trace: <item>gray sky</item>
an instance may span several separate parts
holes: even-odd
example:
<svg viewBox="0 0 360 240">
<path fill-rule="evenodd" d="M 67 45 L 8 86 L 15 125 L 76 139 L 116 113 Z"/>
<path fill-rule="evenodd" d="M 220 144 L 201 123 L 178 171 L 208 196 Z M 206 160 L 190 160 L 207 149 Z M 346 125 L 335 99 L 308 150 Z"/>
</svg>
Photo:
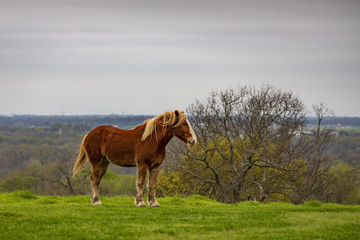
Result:
<svg viewBox="0 0 360 240">
<path fill-rule="evenodd" d="M 339 116 L 360 116 L 360 0 L 304 0 L 300 1 L 282 0 L 237 1 L 219 0 L 144 1 L 100 0 L 42 0 L 0 0 L 0 114 L 158 114 L 168 110 L 184 109 L 196 99 L 205 99 L 211 90 L 240 85 L 260 86 L 264 82 L 285 90 L 292 90 L 304 101 L 309 111 L 312 105 L 321 102 L 326 103 Z"/>
</svg>

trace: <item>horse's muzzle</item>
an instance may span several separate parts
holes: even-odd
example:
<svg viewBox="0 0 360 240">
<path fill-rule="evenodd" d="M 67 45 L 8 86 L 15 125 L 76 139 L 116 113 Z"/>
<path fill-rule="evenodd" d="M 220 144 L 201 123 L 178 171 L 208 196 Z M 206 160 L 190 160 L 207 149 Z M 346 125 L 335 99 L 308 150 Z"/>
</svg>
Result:
<svg viewBox="0 0 360 240">
<path fill-rule="evenodd" d="M 189 140 L 187 141 L 187 145 L 190 147 L 194 145 L 196 142 L 194 139 Z"/>
</svg>

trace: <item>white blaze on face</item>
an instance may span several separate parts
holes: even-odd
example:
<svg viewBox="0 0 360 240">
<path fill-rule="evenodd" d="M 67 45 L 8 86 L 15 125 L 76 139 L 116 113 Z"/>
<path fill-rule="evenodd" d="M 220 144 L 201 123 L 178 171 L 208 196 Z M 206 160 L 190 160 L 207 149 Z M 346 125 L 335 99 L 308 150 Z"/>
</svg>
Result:
<svg viewBox="0 0 360 240">
<path fill-rule="evenodd" d="M 195 133 L 192 128 L 190 123 L 187 118 L 186 120 L 190 130 L 191 136 L 192 134 L 192 139 L 190 140 L 194 141 L 195 144 L 197 142 L 197 138 Z"/>
</svg>

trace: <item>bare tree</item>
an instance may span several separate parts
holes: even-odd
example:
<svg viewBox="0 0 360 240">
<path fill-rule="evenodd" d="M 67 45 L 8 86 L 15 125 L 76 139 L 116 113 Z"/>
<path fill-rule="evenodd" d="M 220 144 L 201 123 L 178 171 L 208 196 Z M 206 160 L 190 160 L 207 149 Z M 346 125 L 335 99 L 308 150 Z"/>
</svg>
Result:
<svg viewBox="0 0 360 240">
<path fill-rule="evenodd" d="M 268 178 L 266 174 L 268 168 L 274 169 L 285 172 L 289 175 L 296 171 L 296 166 L 293 162 L 300 158 L 309 150 L 309 145 L 300 135 L 295 142 L 296 133 L 305 125 L 305 115 L 303 103 L 290 92 L 284 92 L 269 86 L 263 86 L 259 89 L 248 87 L 231 88 L 224 91 L 213 91 L 205 102 L 197 101 L 188 108 L 188 112 L 196 129 L 199 143 L 196 147 L 186 152 L 181 170 L 199 181 L 208 188 L 212 195 L 221 202 L 237 202 L 248 197 L 248 185 L 257 184 L 259 191 L 260 199 L 266 198 L 264 182 Z M 257 176 L 261 176 L 262 180 L 249 178 L 251 172 L 254 168 L 263 169 Z"/>
<path fill-rule="evenodd" d="M 322 126 L 323 121 L 329 118 L 333 117 L 334 114 L 325 104 L 321 103 L 318 105 L 314 105 L 313 108 L 317 121 L 317 123 L 313 131 L 313 135 L 311 138 L 311 150 L 305 160 L 305 164 L 306 164 L 302 179 L 303 179 L 297 192 L 299 199 L 299 203 L 308 200 L 315 199 L 320 200 L 324 199 L 327 193 L 330 182 L 328 178 L 329 169 L 331 164 L 331 158 L 325 151 L 332 138 L 330 131 Z"/>
<path fill-rule="evenodd" d="M 37 176 L 46 185 L 51 188 L 53 187 L 54 190 L 59 191 L 59 189 L 64 189 L 66 194 L 74 195 L 76 192 L 74 188 L 74 180 L 72 177 L 72 161 L 74 157 L 74 153 L 65 147 L 61 153 L 57 157 L 57 161 L 45 168 L 42 173 Z M 63 192 L 58 192 L 55 194 L 63 194 Z"/>
</svg>

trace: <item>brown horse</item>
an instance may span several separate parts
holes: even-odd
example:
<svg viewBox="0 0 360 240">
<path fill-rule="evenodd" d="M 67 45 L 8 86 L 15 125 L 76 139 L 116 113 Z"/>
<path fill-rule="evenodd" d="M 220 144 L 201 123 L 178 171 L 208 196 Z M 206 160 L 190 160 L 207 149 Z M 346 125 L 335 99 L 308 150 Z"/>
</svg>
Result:
<svg viewBox="0 0 360 240">
<path fill-rule="evenodd" d="M 165 147 L 174 135 L 191 147 L 196 141 L 196 136 L 186 116 L 183 111 L 176 110 L 172 112 L 167 112 L 154 118 L 146 120 L 143 124 L 139 125 L 134 128 L 129 130 L 125 130 L 110 126 L 98 126 L 85 136 L 80 147 L 80 151 L 73 169 L 74 175 L 78 172 L 86 161 L 87 158 L 92 166 L 91 184 L 92 186 L 92 205 L 102 205 L 98 193 L 98 187 L 102 178 L 106 172 L 110 162 L 116 165 L 124 167 L 137 167 L 137 195 L 135 201 L 135 206 L 146 206 L 143 200 L 143 189 L 147 172 L 149 170 L 148 187 L 149 194 L 148 197 L 148 204 L 152 207 L 158 207 L 160 206 L 155 197 L 156 178 L 159 172 L 160 166 L 165 156 Z"/>
</svg>

